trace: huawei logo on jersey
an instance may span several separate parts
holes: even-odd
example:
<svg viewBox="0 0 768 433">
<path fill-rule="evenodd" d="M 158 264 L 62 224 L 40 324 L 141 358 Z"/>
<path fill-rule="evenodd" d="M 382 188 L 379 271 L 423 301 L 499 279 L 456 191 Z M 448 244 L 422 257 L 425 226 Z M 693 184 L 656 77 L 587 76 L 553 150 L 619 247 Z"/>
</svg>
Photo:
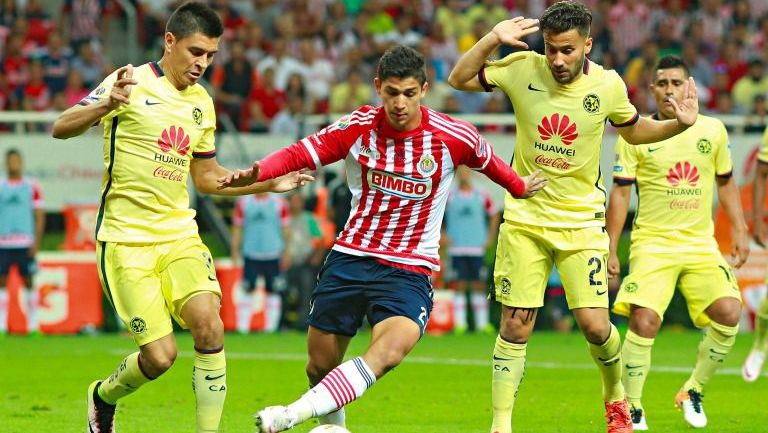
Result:
<svg viewBox="0 0 768 433">
<path fill-rule="evenodd" d="M 698 171 L 697 167 L 687 161 L 683 162 L 677 162 L 674 167 L 670 168 L 668 172 L 667 179 L 671 186 L 676 187 L 696 187 L 700 177 Z"/>
<path fill-rule="evenodd" d="M 578 136 L 576 124 L 571 122 L 569 116 L 556 113 L 549 117 L 543 117 L 538 129 L 539 134 L 542 141 L 546 141 L 556 136 L 559 137 L 563 145 L 571 145 Z"/>
<path fill-rule="evenodd" d="M 168 128 L 164 129 L 160 137 L 157 142 L 161 150 L 165 153 L 169 152 L 172 149 L 176 151 L 180 156 L 185 156 L 189 150 L 189 146 L 190 140 L 189 135 L 187 135 L 182 127 L 171 126 Z"/>
<path fill-rule="evenodd" d="M 371 188 L 388 194 L 407 199 L 423 199 L 429 196 L 432 191 L 432 185 L 431 178 L 423 179 L 416 179 L 391 173 L 388 173 L 376 170 L 370 170 L 367 174 L 368 183 Z"/>
</svg>

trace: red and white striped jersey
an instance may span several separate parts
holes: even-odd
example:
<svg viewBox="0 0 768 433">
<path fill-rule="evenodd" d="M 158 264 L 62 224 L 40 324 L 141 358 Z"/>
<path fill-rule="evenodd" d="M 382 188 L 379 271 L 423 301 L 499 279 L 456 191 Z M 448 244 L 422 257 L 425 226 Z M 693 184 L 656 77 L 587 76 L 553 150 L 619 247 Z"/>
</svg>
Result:
<svg viewBox="0 0 768 433">
<path fill-rule="evenodd" d="M 524 192 L 524 185 L 507 164 L 494 155 L 491 145 L 482 138 L 474 126 L 422 106 L 422 121 L 420 127 L 407 131 L 395 131 L 387 121 L 383 107 L 364 106 L 311 136 L 262 161 L 259 179 L 271 178 L 300 166 L 316 168 L 344 159 L 348 184 L 353 197 L 350 215 L 333 248 L 338 251 L 359 256 L 369 256 L 409 267 L 424 267 L 434 270 L 439 269 L 439 245 L 440 229 L 456 166 L 462 165 L 482 172 L 511 190 L 516 197 Z M 295 160 L 306 160 L 307 165 L 297 164 Z M 295 161 L 286 168 L 286 158 Z"/>
</svg>

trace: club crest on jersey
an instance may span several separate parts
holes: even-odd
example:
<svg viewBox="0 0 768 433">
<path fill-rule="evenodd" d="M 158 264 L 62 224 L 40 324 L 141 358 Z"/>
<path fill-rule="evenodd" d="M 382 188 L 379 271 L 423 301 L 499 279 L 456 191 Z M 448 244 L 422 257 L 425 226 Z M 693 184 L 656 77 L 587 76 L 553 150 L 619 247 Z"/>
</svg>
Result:
<svg viewBox="0 0 768 433">
<path fill-rule="evenodd" d="M 192 116 L 195 123 L 199 126 L 202 124 L 203 116 L 202 110 L 198 107 L 194 107 L 192 111 Z"/>
<path fill-rule="evenodd" d="M 600 101 L 599 97 L 595 94 L 592 93 L 585 96 L 583 100 L 583 107 L 588 113 L 593 114 L 598 112 L 600 108 Z"/>
<path fill-rule="evenodd" d="M 336 123 L 336 125 L 340 130 L 344 130 L 348 128 L 350 124 L 350 117 L 349 115 L 345 115 L 340 118 Z"/>
<path fill-rule="evenodd" d="M 106 90 L 105 88 L 100 86 L 94 91 L 94 95 L 97 96 L 103 95 L 104 94 Z"/>
<path fill-rule="evenodd" d="M 427 177 L 431 177 L 436 171 L 438 167 L 435 159 L 432 154 L 424 154 L 420 159 L 417 165 L 417 170 L 422 176 Z"/>
<path fill-rule="evenodd" d="M 366 155 L 369 159 L 374 160 L 378 160 L 381 156 L 379 151 L 376 148 L 369 145 L 362 145 L 360 149 L 360 154 L 362 155 Z"/>
<path fill-rule="evenodd" d="M 388 173 L 377 170 L 370 170 L 367 174 L 367 179 L 369 186 L 373 189 L 381 191 L 401 198 L 410 199 L 423 199 L 429 196 L 432 190 L 432 184 L 431 179 L 416 179 L 391 173 Z"/>
<path fill-rule="evenodd" d="M 698 140 L 697 145 L 697 149 L 700 153 L 704 154 L 708 154 L 711 153 L 712 149 L 712 145 L 710 141 L 706 138 L 702 138 Z"/>
</svg>

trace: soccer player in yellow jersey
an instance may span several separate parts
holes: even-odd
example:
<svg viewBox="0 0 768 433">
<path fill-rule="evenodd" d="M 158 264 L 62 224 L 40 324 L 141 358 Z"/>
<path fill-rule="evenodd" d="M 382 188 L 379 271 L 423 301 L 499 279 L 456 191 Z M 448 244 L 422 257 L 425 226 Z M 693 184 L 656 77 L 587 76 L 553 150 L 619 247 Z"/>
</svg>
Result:
<svg viewBox="0 0 768 433">
<path fill-rule="evenodd" d="M 698 348 L 698 357 L 694 370 L 675 398 L 675 404 L 683 410 L 685 420 L 693 427 L 703 428 L 707 422 L 702 403 L 703 388 L 729 353 L 734 344 L 741 312 L 740 292 L 730 265 L 741 267 L 749 252 L 749 241 L 738 190 L 732 175 L 732 168 L 727 131 L 720 120 L 700 115 L 693 126 L 675 137 L 641 146 L 631 146 L 620 137 L 616 145 L 616 162 L 614 168 L 614 186 L 611 191 L 606 225 L 610 237 L 609 278 L 618 278 L 620 267 L 616 252 L 629 205 L 632 184 L 636 185 L 639 201 L 631 236 L 630 273 L 624 280 L 614 305 L 614 312 L 629 317 L 629 326 L 622 349 L 623 381 L 630 402 L 634 430 L 648 430 L 641 399 L 643 387 L 650 368 L 652 344 L 677 286 L 686 300 L 691 319 L 697 327 L 709 326 Z M 668 120 L 676 115 L 671 101 L 681 101 L 689 73 L 687 67 L 679 57 L 667 56 L 659 60 L 650 89 L 659 111 L 652 117 Z M 733 225 L 731 265 L 724 259 L 715 240 L 712 207 L 715 182 L 719 200 Z"/>
<path fill-rule="evenodd" d="M 498 61 L 486 63 L 486 59 L 502 43 L 523 49 L 528 46 L 520 40 L 540 29 L 538 20 L 519 17 L 499 23 L 461 58 L 449 77 L 449 83 L 457 89 L 476 91 L 502 89 L 514 105 L 517 124 L 517 138 L 511 167 L 527 175 L 540 169 L 549 180 L 549 185 L 534 198 L 523 203 L 506 198 L 503 224 L 500 229 L 494 276 L 494 297 L 502 303 L 502 318 L 493 356 L 492 402 L 493 412 L 492 433 L 510 433 L 514 400 L 523 376 L 527 342 L 533 330 L 537 309 L 542 306 L 547 279 L 554 262 L 562 279 L 569 307 L 589 344 L 589 350 L 602 376 L 608 432 L 631 432 L 631 420 L 621 380 L 620 336 L 609 320 L 606 269 L 609 240 L 604 228 L 605 197 L 599 166 L 600 147 L 607 119 L 630 144 L 661 141 L 682 132 L 695 122 L 699 110 L 694 81 L 687 82 L 685 97 L 673 103 L 675 118 L 663 121 L 641 118 L 628 100 L 625 86 L 618 75 L 587 59 L 592 46 L 590 34 L 591 11 L 576 1 L 561 1 L 547 8 L 540 21 L 545 44 L 545 55 L 527 51 L 514 53 Z"/>
<path fill-rule="evenodd" d="M 212 9 L 200 3 L 188 3 L 177 9 L 167 23 L 162 60 L 134 68 L 128 65 L 111 74 L 89 95 L 78 104 L 62 113 L 53 126 L 54 138 L 67 138 L 81 134 L 98 121 L 104 124 L 104 155 L 105 171 L 96 226 L 98 270 L 105 294 L 132 335 L 140 351 L 128 355 L 109 378 L 92 383 L 88 391 L 88 433 L 114 433 L 114 414 L 117 401 L 168 370 L 176 358 L 177 349 L 172 330 L 171 318 L 192 332 L 195 348 L 193 384 L 197 405 L 197 432 L 217 432 L 227 388 L 222 323 L 219 314 L 221 292 L 209 250 L 201 242 L 194 219 L 195 211 L 189 208 L 187 181 L 190 174 L 198 192 L 237 195 L 265 191 L 286 191 L 310 179 L 298 173 L 245 188 L 218 188 L 217 179 L 231 172 L 218 165 L 215 157 L 214 136 L 216 121 L 212 100 L 204 88 L 197 82 L 211 62 L 218 47 L 223 28 L 220 19 Z"/>
<path fill-rule="evenodd" d="M 757 160 L 757 170 L 752 189 L 753 197 L 753 238 L 758 245 L 764 248 L 768 245 L 768 226 L 765 221 L 765 211 L 764 207 L 766 190 L 765 186 L 768 179 L 768 127 L 764 133 L 763 142 Z M 745 381 L 752 382 L 756 381 L 760 375 L 768 353 L 768 296 L 763 299 L 758 309 L 756 316 L 755 331 L 753 346 L 742 368 L 742 376 Z"/>
</svg>

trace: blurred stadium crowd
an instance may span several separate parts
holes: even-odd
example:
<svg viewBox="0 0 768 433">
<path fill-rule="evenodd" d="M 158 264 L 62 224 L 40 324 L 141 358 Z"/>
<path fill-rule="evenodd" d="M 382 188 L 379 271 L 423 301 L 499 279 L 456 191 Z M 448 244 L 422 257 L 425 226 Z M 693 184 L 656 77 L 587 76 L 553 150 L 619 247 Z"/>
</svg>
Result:
<svg viewBox="0 0 768 433">
<path fill-rule="evenodd" d="M 429 75 L 432 86 L 425 104 L 448 113 L 499 113 L 512 111 L 504 94 L 487 95 L 455 92 L 444 82 L 455 61 L 497 22 L 516 15 L 537 17 L 552 0 L 211 0 L 212 6 L 221 12 L 226 28 L 220 54 L 207 73 L 220 113 L 226 113 L 241 131 L 304 135 L 302 116 L 310 114 L 347 112 L 363 104 L 377 102 L 371 83 L 376 59 L 390 45 L 400 43 L 414 46 L 429 57 Z M 698 83 L 702 105 L 711 113 L 747 115 L 749 127 L 759 131 L 765 126 L 768 77 L 764 72 L 768 61 L 768 3 L 764 0 L 585 0 L 594 13 L 592 59 L 618 71 L 626 81 L 633 102 L 641 112 L 653 112 L 654 102 L 647 89 L 652 66 L 661 55 L 678 54 L 688 62 Z M 146 59 L 160 58 L 165 20 L 181 1 L 163 0 L 0 0 L 0 110 L 62 110 L 75 103 L 115 67 L 109 56 L 119 49 L 108 38 L 127 19 L 121 4 L 129 3 L 137 8 L 138 40 Z M 544 43 L 539 33 L 528 39 L 531 48 L 541 52 Z M 485 128 L 500 132 L 503 128 L 490 125 Z"/>
</svg>

